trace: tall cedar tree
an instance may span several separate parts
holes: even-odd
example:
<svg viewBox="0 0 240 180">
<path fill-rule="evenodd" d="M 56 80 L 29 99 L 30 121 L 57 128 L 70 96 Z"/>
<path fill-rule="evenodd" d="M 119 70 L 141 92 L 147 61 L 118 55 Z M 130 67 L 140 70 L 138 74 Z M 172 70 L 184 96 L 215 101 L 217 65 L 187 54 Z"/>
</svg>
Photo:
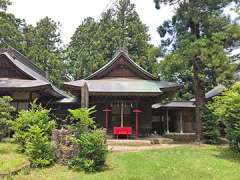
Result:
<svg viewBox="0 0 240 180">
<path fill-rule="evenodd" d="M 172 45 L 173 52 L 180 51 L 177 55 L 181 54 L 182 46 L 185 50 L 183 56 L 190 62 L 192 71 L 193 81 L 196 103 L 196 130 L 197 138 L 200 142 L 202 135 L 202 110 L 204 106 L 206 81 L 207 80 L 206 71 L 211 70 L 212 67 L 206 65 L 211 65 L 210 59 L 224 59 L 229 62 L 226 55 L 224 49 L 232 46 L 234 40 L 230 33 L 226 32 L 226 28 L 228 22 L 226 18 L 222 16 L 223 8 L 234 0 L 160 0 L 154 0 L 156 4 L 156 8 L 159 9 L 161 3 L 167 3 L 172 5 L 177 4 L 176 12 L 171 21 L 164 22 L 162 27 L 161 25 L 158 30 L 162 37 L 168 37 L 163 41 L 163 45 L 168 46 Z M 223 27 L 219 26 L 219 23 L 225 23 Z M 230 69 L 234 70 L 234 67 L 230 67 Z M 229 64 L 231 63 L 224 63 Z"/>
<path fill-rule="evenodd" d="M 8 6 L 12 4 L 11 3 L 9 0 L 0 0 L 0 50 L 1 48 L 5 48 L 9 45 L 19 50 L 19 51 L 23 51 L 24 47 L 24 43 L 23 30 L 25 26 L 25 24 L 24 20 L 17 18 L 12 14 L 6 12 Z"/>
<path fill-rule="evenodd" d="M 12 3 L 8 0 L 0 0 L 0 48 L 6 48 L 10 46 L 16 49 L 25 55 L 37 65 L 41 69 L 47 74 L 50 81 L 58 85 L 63 81 L 63 77 L 65 77 L 62 48 L 61 47 L 61 42 L 59 30 L 59 24 L 47 17 L 39 21 L 36 26 L 27 25 L 24 20 L 17 18 L 12 14 L 6 12 L 8 6 Z"/>
<path fill-rule="evenodd" d="M 68 64 L 70 68 L 68 73 L 75 79 L 79 79 L 95 71 L 108 62 L 113 56 L 117 48 L 122 47 L 127 47 L 130 57 L 137 63 L 156 75 L 157 73 L 157 62 L 156 58 L 159 54 L 159 49 L 149 44 L 149 38 L 148 29 L 145 24 L 142 23 L 137 12 L 136 13 L 135 5 L 130 3 L 130 0 L 120 0 L 118 4 L 114 7 L 109 9 L 104 13 L 102 15 L 99 21 L 96 21 L 90 17 L 86 18 L 80 26 L 76 30 L 67 49 Z"/>
<path fill-rule="evenodd" d="M 30 25 L 25 29 L 25 35 L 24 33 L 26 44 L 26 49 L 25 47 L 26 55 L 27 57 L 34 61 L 35 64 L 42 70 L 46 73 L 46 75 L 50 80 L 52 82 L 59 86 L 62 81 L 63 81 L 63 77 L 65 76 L 64 67 L 63 56 L 62 52 L 60 34 L 59 23 L 57 23 L 48 17 L 46 17 L 37 22 L 37 23 L 35 27 Z"/>
</svg>

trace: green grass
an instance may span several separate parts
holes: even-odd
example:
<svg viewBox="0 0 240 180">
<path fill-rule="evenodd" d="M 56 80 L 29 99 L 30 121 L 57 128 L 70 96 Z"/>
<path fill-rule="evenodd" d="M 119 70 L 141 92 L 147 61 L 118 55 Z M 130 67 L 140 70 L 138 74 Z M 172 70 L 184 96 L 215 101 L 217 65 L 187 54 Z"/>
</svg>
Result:
<svg viewBox="0 0 240 180">
<path fill-rule="evenodd" d="M 58 180 L 70 179 L 72 180 L 85 179 L 89 180 L 93 179 L 100 180 L 139 180 L 144 179 L 148 180 L 175 179 L 181 180 L 201 179 L 205 180 L 210 179 L 225 180 L 240 179 L 240 159 L 239 155 L 234 154 L 225 149 L 212 146 L 207 146 L 201 147 L 195 146 L 183 146 L 185 147 L 180 147 L 168 149 L 157 150 L 129 153 L 111 153 L 108 157 L 108 167 L 105 171 L 93 174 L 87 174 L 70 170 L 66 167 L 58 165 L 49 168 L 32 170 L 29 175 L 17 175 L 14 179 L 20 180 L 24 179 Z"/>
<path fill-rule="evenodd" d="M 3 172 L 1 173 L 7 172 L 16 168 L 26 163 L 27 162 L 27 158 L 23 155 L 17 152 L 17 146 L 16 144 L 8 143 L 0 143 L 0 173 Z"/>
</svg>

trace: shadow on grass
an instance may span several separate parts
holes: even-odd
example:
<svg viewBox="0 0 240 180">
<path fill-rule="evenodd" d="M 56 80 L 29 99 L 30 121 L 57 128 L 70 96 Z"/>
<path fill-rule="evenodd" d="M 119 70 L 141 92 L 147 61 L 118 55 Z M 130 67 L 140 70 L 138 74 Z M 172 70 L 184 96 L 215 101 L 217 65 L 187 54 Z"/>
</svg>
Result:
<svg viewBox="0 0 240 180">
<path fill-rule="evenodd" d="M 235 163 L 239 163 L 240 165 L 240 153 L 234 152 L 230 149 L 225 147 L 223 148 L 224 147 L 219 147 L 217 150 L 219 151 L 217 152 L 221 152 L 215 156 L 218 158 L 219 158 L 230 161 Z"/>
<path fill-rule="evenodd" d="M 87 175 L 92 175 L 97 174 L 103 172 L 110 171 L 114 169 L 114 168 L 107 165 L 106 165 L 100 169 L 96 171 L 92 172 L 89 172 L 85 171 L 82 169 L 81 168 L 77 169 L 71 168 L 66 165 L 63 166 L 67 167 L 70 171 L 71 170 L 75 172 L 81 172 Z"/>
</svg>

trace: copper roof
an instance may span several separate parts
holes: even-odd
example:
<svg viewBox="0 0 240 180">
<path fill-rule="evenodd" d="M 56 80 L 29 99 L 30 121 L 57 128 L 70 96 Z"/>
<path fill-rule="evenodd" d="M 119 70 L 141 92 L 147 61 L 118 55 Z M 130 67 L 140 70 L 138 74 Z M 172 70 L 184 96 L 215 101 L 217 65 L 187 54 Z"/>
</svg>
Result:
<svg viewBox="0 0 240 180">
<path fill-rule="evenodd" d="M 153 93 L 162 94 L 162 89 L 169 88 L 177 88 L 180 86 L 177 84 L 164 81 L 146 80 L 139 79 L 121 78 L 111 78 L 107 79 L 89 80 L 81 80 L 70 82 L 65 83 L 66 88 L 77 87 L 83 87 L 83 86 L 86 82 L 90 93 L 92 92 L 99 93 L 103 92 L 106 93 Z"/>
</svg>

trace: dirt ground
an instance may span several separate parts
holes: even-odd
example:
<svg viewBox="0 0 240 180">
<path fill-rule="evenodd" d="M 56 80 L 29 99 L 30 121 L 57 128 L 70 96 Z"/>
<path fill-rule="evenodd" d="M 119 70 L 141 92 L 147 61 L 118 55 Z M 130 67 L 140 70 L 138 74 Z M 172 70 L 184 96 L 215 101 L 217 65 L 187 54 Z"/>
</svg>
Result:
<svg viewBox="0 0 240 180">
<path fill-rule="evenodd" d="M 131 146 L 115 145 L 108 145 L 108 149 L 111 151 L 116 152 L 136 152 L 146 150 L 159 149 L 168 148 L 172 148 L 182 146 L 185 144 L 156 144 L 158 145 L 144 146 Z"/>
</svg>

